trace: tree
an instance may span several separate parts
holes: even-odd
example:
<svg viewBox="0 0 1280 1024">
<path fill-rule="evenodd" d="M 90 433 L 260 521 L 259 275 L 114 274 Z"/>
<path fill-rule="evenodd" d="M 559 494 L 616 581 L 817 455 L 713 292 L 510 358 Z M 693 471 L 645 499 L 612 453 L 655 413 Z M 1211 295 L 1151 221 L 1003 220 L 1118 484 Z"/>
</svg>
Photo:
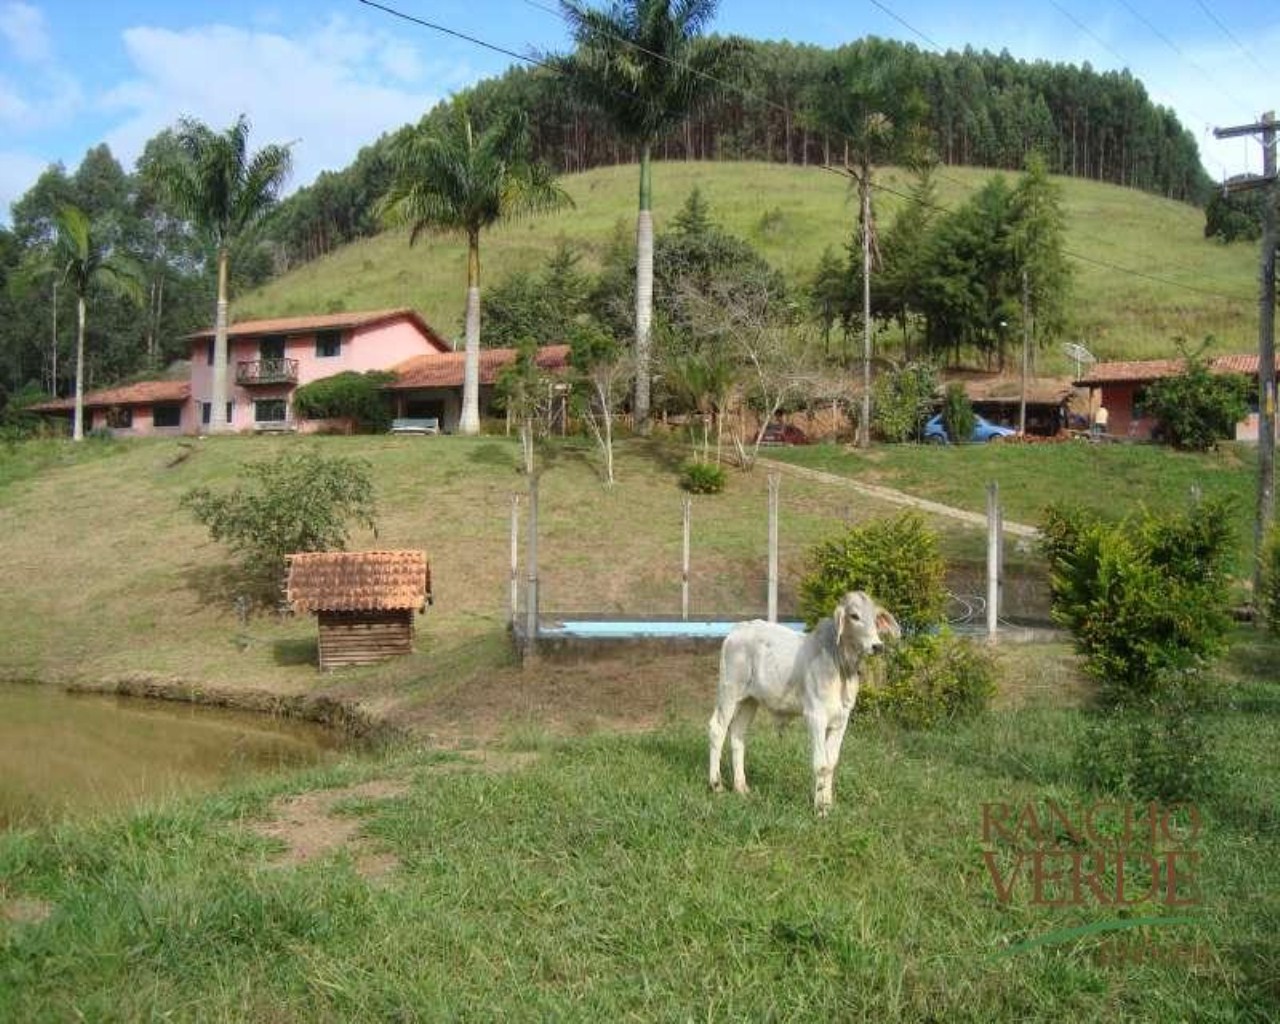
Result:
<svg viewBox="0 0 1280 1024">
<path fill-rule="evenodd" d="M 1215 447 L 1218 440 L 1233 438 L 1236 424 L 1247 415 L 1252 388 L 1248 379 L 1240 374 L 1218 374 L 1212 372 L 1203 354 L 1211 339 L 1207 340 L 1195 353 L 1180 345 L 1185 361 L 1183 373 L 1153 382 L 1147 389 L 1145 408 L 1160 422 L 1174 447 L 1203 452 Z"/>
<path fill-rule="evenodd" d="M 70 287 L 76 299 L 77 317 L 73 440 L 83 440 L 83 408 L 85 345 L 88 298 L 91 286 L 99 284 L 140 304 L 142 295 L 141 270 L 133 260 L 102 242 L 102 232 L 79 207 L 63 205 L 56 216 L 56 234 L 51 249 L 41 254 L 28 270 L 29 275 L 40 277 L 56 274 L 59 280 Z"/>
<path fill-rule="evenodd" d="M 615 483 L 613 448 L 613 421 L 615 412 L 629 385 L 634 371 L 630 355 L 621 351 L 615 339 L 593 322 L 574 326 L 570 336 L 571 351 L 570 362 L 576 374 L 579 389 L 583 392 L 581 407 L 582 415 L 601 450 L 604 466 L 604 479 L 607 487 Z"/>
<path fill-rule="evenodd" d="M 569 0 L 561 0 L 561 10 L 569 23 L 577 48 L 573 55 L 554 62 L 566 74 L 574 90 L 587 103 L 599 109 L 621 137 L 639 147 L 640 179 L 636 242 L 635 348 L 636 372 L 634 412 L 638 430 L 648 431 L 650 408 L 651 323 L 653 307 L 653 235 L 651 183 L 651 148 L 664 132 L 681 122 L 700 101 L 715 94 L 718 81 L 728 77 L 742 45 L 735 40 L 706 40 L 699 37 L 716 12 L 717 0 L 620 0 L 606 10 L 589 9 Z"/>
<path fill-rule="evenodd" d="M 1062 206 L 1062 188 L 1049 180 L 1045 159 L 1033 152 L 1027 159 L 1025 171 L 1012 193 L 1009 201 L 1010 241 L 1016 268 L 1025 276 L 1027 284 L 1025 295 L 1030 307 L 1021 310 L 1024 321 L 1033 315 L 1039 343 L 1044 344 L 1060 335 L 1065 326 L 1072 271 L 1065 255 L 1066 218 Z"/>
<path fill-rule="evenodd" d="M 467 113 L 462 108 L 440 131 L 425 126 L 402 137 L 394 149 L 394 175 L 391 187 L 381 201 L 383 216 L 391 222 L 410 225 L 410 246 L 425 232 L 460 233 L 467 238 L 468 254 L 463 401 L 459 428 L 462 434 L 479 433 L 480 273 L 480 232 L 503 220 L 573 205 L 546 167 L 528 160 L 527 123 L 522 113 L 507 113 L 477 136 Z"/>
<path fill-rule="evenodd" d="M 228 291 L 229 260 L 233 245 L 267 214 L 275 202 L 291 167 L 290 145 L 269 145 L 250 156 L 247 146 L 250 125 L 243 114 L 221 134 L 195 119 L 180 119 L 173 149 L 152 166 L 156 183 L 182 215 L 207 234 L 217 253 L 217 294 L 210 432 L 226 430 Z"/>
<path fill-rule="evenodd" d="M 368 463 L 357 459 L 324 456 L 312 448 L 283 450 L 273 459 L 247 463 L 242 470 L 251 483 L 220 495 L 203 486 L 184 493 L 180 503 L 208 528 L 214 541 L 226 542 L 240 558 L 256 595 L 265 601 L 278 596 L 287 554 L 312 551 L 341 550 L 345 547 L 352 522 L 373 530 L 376 526 L 376 507 Z"/>
</svg>

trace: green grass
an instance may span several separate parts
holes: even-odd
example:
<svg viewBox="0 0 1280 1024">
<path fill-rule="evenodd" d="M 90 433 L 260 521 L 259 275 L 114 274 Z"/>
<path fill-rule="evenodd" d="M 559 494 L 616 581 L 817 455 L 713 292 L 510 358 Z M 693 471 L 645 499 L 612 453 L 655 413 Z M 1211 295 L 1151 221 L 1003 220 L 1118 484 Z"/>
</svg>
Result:
<svg viewBox="0 0 1280 1024">
<path fill-rule="evenodd" d="M 803 730 L 756 729 L 747 750 L 753 796 L 710 795 L 705 788 L 705 739 L 697 722 L 684 717 L 646 735 L 557 741 L 529 735 L 534 762 L 510 772 L 467 771 L 455 757 L 407 751 L 98 823 L 0 837 L 0 894 L 45 900 L 53 912 L 44 924 L 0 926 L 0 1019 L 267 1019 L 283 1021 L 492 1019 L 515 1020 L 1155 1020 L 1264 1021 L 1279 1013 L 1280 838 L 1275 797 L 1280 781 L 1280 693 L 1246 674 L 1235 679 L 1237 708 L 1212 716 L 1228 770 L 1214 796 L 1201 802 L 1200 906 L 1034 906 L 1024 885 L 1008 904 L 999 901 L 983 861 L 982 804 L 1052 800 L 1071 808 L 1092 800 L 1071 781 L 1070 756 L 1082 714 L 1047 705 L 993 714 L 951 732 L 913 734 L 866 722 L 849 735 L 831 819 L 812 816 Z M 243 821 L 265 815 L 271 795 L 389 775 L 411 780 L 407 794 L 347 805 L 373 843 L 399 860 L 399 869 L 376 881 L 362 879 L 345 851 L 297 868 L 272 868 L 273 844 L 244 832 Z M 1081 937 L 1002 956 L 1008 948 L 1081 926 L 1135 917 L 1191 916 L 1191 925 Z M 1138 965 L 1106 962 L 1105 953 L 1132 951 L 1140 933 L 1164 959 Z M 1276 657 L 1274 643 L 1241 661 Z"/>
<path fill-rule="evenodd" d="M 1122 273 L 1101 263 L 1072 259 L 1076 275 L 1071 339 L 1082 340 L 1102 359 L 1163 357 L 1176 354 L 1173 340 L 1182 336 L 1195 343 L 1211 333 L 1218 340 L 1214 352 L 1251 351 L 1257 340 L 1256 249 L 1245 244 L 1228 247 L 1203 239 L 1203 213 L 1190 206 L 1113 185 L 1062 178 L 1070 250 L 1090 259 L 1135 270 L 1146 276 Z M 655 218 L 659 231 L 676 214 L 694 184 L 702 189 L 718 222 L 748 240 L 795 283 L 808 278 L 826 246 L 840 251 L 850 236 L 854 219 L 844 179 L 821 169 L 752 163 L 660 162 L 654 170 Z M 458 238 L 426 238 L 410 249 L 407 233 L 396 231 L 352 244 L 290 273 L 234 303 L 237 318 L 412 305 L 446 335 L 460 334 L 465 283 L 465 246 Z M 636 168 L 624 165 L 565 177 L 564 184 L 577 204 L 574 210 L 506 225 L 486 234 L 481 244 L 485 281 L 492 285 L 514 270 L 537 268 L 563 238 L 583 246 L 589 265 L 596 264 L 618 226 L 628 237 L 634 231 Z M 939 188 L 939 202 L 953 208 L 978 189 L 993 171 L 947 167 Z M 1041 355 L 1041 372 L 1068 374 L 1075 368 L 1055 349 Z M 879 181 L 894 192 L 906 192 L 909 180 L 904 171 L 887 168 Z M 886 190 L 877 196 L 887 223 L 903 200 Z M 882 343 L 897 346 L 896 331 L 885 331 Z"/>
<path fill-rule="evenodd" d="M 998 482 L 1005 519 L 1037 526 L 1048 503 L 1074 502 L 1117 517 L 1144 506 L 1153 511 L 1170 511 L 1188 506 L 1195 488 L 1205 497 L 1225 497 L 1234 502 L 1233 522 L 1237 539 L 1235 571 L 1247 576 L 1252 556 L 1252 529 L 1257 480 L 1255 447 L 1228 443 L 1215 453 L 1202 454 L 1177 452 L 1163 446 L 1077 443 L 1054 444 L 998 444 L 946 446 L 916 445 L 878 445 L 867 451 L 827 444 L 771 449 L 769 458 L 894 488 L 974 512 L 985 513 L 987 483 Z"/>
</svg>

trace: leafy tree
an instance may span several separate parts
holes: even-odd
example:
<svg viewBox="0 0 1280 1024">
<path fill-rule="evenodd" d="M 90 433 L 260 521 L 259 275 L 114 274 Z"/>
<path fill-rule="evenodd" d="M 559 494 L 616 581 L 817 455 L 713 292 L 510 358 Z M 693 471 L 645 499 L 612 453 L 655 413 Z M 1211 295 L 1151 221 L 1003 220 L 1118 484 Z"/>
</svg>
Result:
<svg viewBox="0 0 1280 1024">
<path fill-rule="evenodd" d="M 578 269 L 582 254 L 571 244 L 563 240 L 539 273 L 515 272 L 484 294 L 482 301 L 482 318 L 485 325 L 482 341 L 483 347 L 515 347 L 524 340 L 531 339 L 539 345 L 564 344 L 570 339 L 575 326 L 586 317 L 592 281 Z"/>
<path fill-rule="evenodd" d="M 59 210 L 56 221 L 56 236 L 51 248 L 38 255 L 27 271 L 31 277 L 43 277 L 54 274 L 69 287 L 76 299 L 77 319 L 73 440 L 83 440 L 83 410 L 85 345 L 88 297 L 92 284 L 102 284 L 137 302 L 141 302 L 141 271 L 135 261 L 118 251 L 114 251 L 102 241 L 98 226 L 91 224 L 86 214 L 77 207 L 68 205 Z"/>
<path fill-rule="evenodd" d="M 217 288 L 210 432 L 226 430 L 228 287 L 228 268 L 233 245 L 270 211 L 291 168 L 290 146 L 269 145 L 251 155 L 248 151 L 249 123 L 243 114 L 221 134 L 195 119 L 180 119 L 173 148 L 151 167 L 156 185 L 182 215 L 208 236 L 216 250 Z"/>
<path fill-rule="evenodd" d="M 629 354 L 622 351 L 616 340 L 594 321 L 573 325 L 570 335 L 570 362 L 575 372 L 581 413 L 601 450 L 604 466 L 604 479 L 607 486 L 612 486 L 615 481 L 613 439 L 614 416 L 631 382 L 634 366 Z"/>
<path fill-rule="evenodd" d="M 537 358 L 538 348 L 530 339 L 518 344 L 515 361 L 500 372 L 495 385 L 497 404 L 505 409 L 509 418 L 518 421 L 525 472 L 530 478 L 537 474 L 537 442 L 550 435 L 563 381 L 540 366 Z"/>
<path fill-rule="evenodd" d="M 514 111 L 496 120 L 477 137 L 467 112 L 462 110 L 441 130 L 424 127 L 401 138 L 394 151 L 394 175 L 391 188 L 381 201 L 385 217 L 392 222 L 411 225 L 410 244 L 414 244 L 423 232 L 462 233 L 467 239 L 468 255 L 463 402 L 459 428 L 463 434 L 479 433 L 480 273 L 480 232 L 503 220 L 571 205 L 571 200 L 542 165 L 529 161 L 526 118 Z"/>
<path fill-rule="evenodd" d="M 929 363 L 910 362 L 887 373 L 880 373 L 875 380 L 874 411 L 873 426 L 883 440 L 899 443 L 918 439 L 925 421 L 929 418 L 935 398 L 937 386 L 937 373 Z"/>
<path fill-rule="evenodd" d="M 1240 374 L 1212 372 L 1203 354 L 1212 339 L 1208 339 L 1197 352 L 1189 352 L 1181 345 L 1186 367 L 1180 374 L 1153 382 L 1147 389 L 1146 408 L 1159 421 L 1174 447 L 1203 452 L 1215 447 L 1218 440 L 1232 438 L 1237 423 L 1247 415 L 1253 387 L 1248 378 Z"/>
<path fill-rule="evenodd" d="M 1264 205 L 1266 192 L 1260 189 L 1234 194 L 1226 194 L 1216 189 L 1210 196 L 1205 208 L 1204 237 L 1217 239 L 1226 245 L 1239 240 L 1254 241 L 1261 237 Z"/>
<path fill-rule="evenodd" d="M 823 252 L 809 282 L 807 297 L 811 314 L 822 330 L 824 342 L 824 353 L 830 355 L 830 331 L 842 318 L 842 312 L 850 302 L 845 265 L 831 247 L 827 247 Z"/>
<path fill-rule="evenodd" d="M 1049 179 L 1045 161 L 1037 152 L 1028 157 L 1025 172 L 1014 189 L 1009 204 L 1010 242 L 1017 269 L 1025 276 L 1030 307 L 1021 311 L 1022 321 L 1034 315 L 1038 341 L 1042 345 L 1060 335 L 1065 326 L 1071 275 L 1065 252 L 1065 216 L 1062 206 L 1062 189 Z"/>
<path fill-rule="evenodd" d="M 581 100 L 598 109 L 621 137 L 639 147 L 640 169 L 639 210 L 637 221 L 635 333 L 636 385 L 634 409 L 638 429 L 648 431 L 650 411 L 650 336 L 653 307 L 653 227 L 651 209 L 651 148 L 667 130 L 681 122 L 699 102 L 714 95 L 718 81 L 730 77 L 741 46 L 736 40 L 699 38 L 715 13 L 717 0 L 619 0 L 606 10 L 588 8 L 570 0 L 561 0 L 561 9 L 570 26 L 577 48 L 573 55 L 556 62 Z"/>
<path fill-rule="evenodd" d="M 297 388 L 293 396 L 293 408 L 298 415 L 313 419 L 350 419 L 359 432 L 384 433 L 390 427 L 392 419 L 389 400 L 383 386 L 397 378 L 394 373 L 386 371 L 370 371 L 363 373 L 349 371 L 310 382 Z"/>
<path fill-rule="evenodd" d="M 218 495 L 206 487 L 195 488 L 182 495 L 181 504 L 209 529 L 213 540 L 226 543 L 239 558 L 257 597 L 266 601 L 278 597 L 288 553 L 345 549 L 352 524 L 376 530 L 376 506 L 369 464 L 363 460 L 324 456 L 311 447 L 281 450 L 273 459 L 247 463 L 241 471 L 250 483 Z"/>
</svg>

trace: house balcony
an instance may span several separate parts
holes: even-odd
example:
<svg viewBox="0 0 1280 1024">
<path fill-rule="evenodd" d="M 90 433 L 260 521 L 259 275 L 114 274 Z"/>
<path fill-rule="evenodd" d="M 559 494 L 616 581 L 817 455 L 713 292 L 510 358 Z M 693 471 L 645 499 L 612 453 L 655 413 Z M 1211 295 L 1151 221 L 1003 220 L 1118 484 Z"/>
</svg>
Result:
<svg viewBox="0 0 1280 1024">
<path fill-rule="evenodd" d="M 236 367 L 236 384 L 242 386 L 293 384 L 297 383 L 299 362 L 297 359 L 280 358 L 237 362 Z"/>
</svg>

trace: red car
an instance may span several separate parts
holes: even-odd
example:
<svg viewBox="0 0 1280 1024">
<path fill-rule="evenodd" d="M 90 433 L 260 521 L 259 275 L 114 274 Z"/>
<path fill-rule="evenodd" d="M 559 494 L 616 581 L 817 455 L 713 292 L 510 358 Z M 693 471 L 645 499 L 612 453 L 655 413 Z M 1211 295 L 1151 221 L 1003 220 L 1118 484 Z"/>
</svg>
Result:
<svg viewBox="0 0 1280 1024">
<path fill-rule="evenodd" d="M 778 422 L 771 422 L 766 427 L 760 443 L 767 445 L 803 445 L 811 443 L 804 431 L 794 425 Z"/>
</svg>

